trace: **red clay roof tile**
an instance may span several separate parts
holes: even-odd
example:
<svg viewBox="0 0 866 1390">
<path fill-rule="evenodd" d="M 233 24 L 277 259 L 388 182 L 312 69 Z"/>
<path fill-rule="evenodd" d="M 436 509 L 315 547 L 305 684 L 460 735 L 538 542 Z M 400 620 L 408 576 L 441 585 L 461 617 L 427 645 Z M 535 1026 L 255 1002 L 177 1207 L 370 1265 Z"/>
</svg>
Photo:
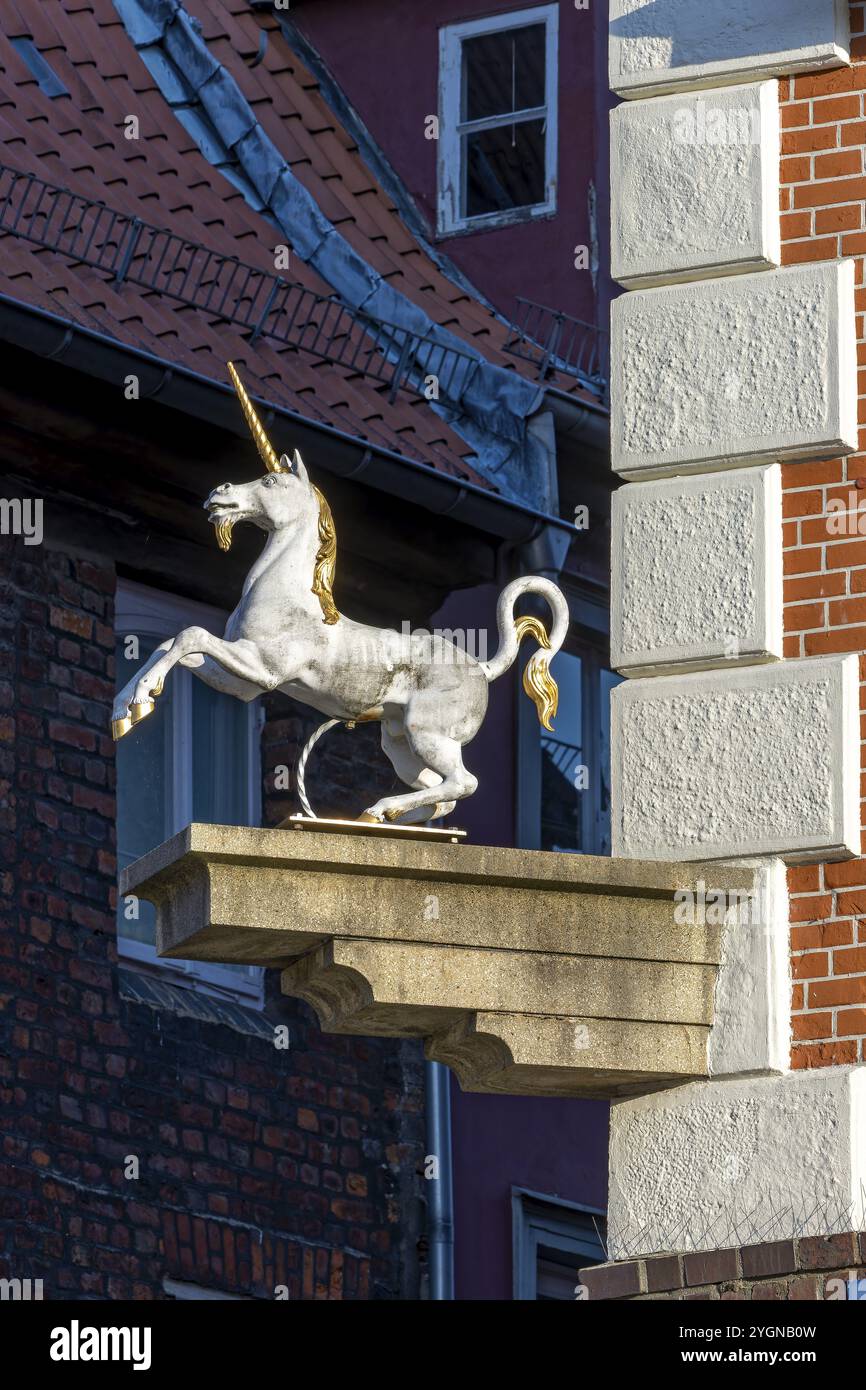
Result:
<svg viewBox="0 0 866 1390">
<path fill-rule="evenodd" d="M 0 43 L 0 161 L 179 235 L 272 273 L 274 249 L 284 234 L 247 204 L 239 190 L 208 161 L 169 107 L 125 31 L 110 0 L 56 0 L 52 6 L 29 4 L 24 13 L 10 3 Z M 474 482 L 485 482 L 471 465 L 469 447 L 419 398 L 400 392 L 392 403 L 382 382 L 261 336 L 252 348 L 238 326 L 127 282 L 118 284 L 100 271 L 10 235 L 0 235 L 0 291 L 225 383 L 225 360 L 237 359 L 252 390 L 280 406 Z M 318 83 L 289 48 L 273 16 L 252 13 L 245 0 L 186 0 L 188 11 L 202 21 L 213 54 L 229 69 L 265 130 L 325 214 L 372 267 L 440 324 L 482 348 L 490 360 L 516 370 L 515 360 L 502 352 L 508 328 L 449 278 L 411 234 L 320 93 Z M 52 99 L 43 94 L 8 38 L 30 32 L 70 94 Z M 288 276 L 317 295 L 330 296 L 330 287 L 294 254 Z M 140 117 L 140 140 L 124 139 L 124 122 L 129 114 Z M 258 53 L 263 31 L 268 37 L 263 60 L 252 67 L 247 62 Z"/>
</svg>

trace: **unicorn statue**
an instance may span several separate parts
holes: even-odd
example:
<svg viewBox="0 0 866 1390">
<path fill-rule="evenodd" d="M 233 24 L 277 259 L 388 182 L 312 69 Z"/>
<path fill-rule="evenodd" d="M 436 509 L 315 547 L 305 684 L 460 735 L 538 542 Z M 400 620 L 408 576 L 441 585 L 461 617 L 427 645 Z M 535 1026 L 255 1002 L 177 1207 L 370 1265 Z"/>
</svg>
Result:
<svg viewBox="0 0 866 1390">
<path fill-rule="evenodd" d="M 266 473 L 255 481 L 217 485 L 204 504 L 221 550 L 229 550 L 234 525 L 246 520 L 267 533 L 267 542 L 244 582 L 241 600 L 228 619 L 222 639 L 199 627 L 188 627 L 161 644 L 115 699 L 111 731 L 117 740 L 151 712 L 173 667 L 179 664 L 212 687 L 247 702 L 276 689 L 338 722 L 380 721 L 382 747 L 400 780 L 413 790 L 380 799 L 357 819 L 368 822 L 424 823 L 444 817 L 477 789 L 477 778 L 463 766 L 463 749 L 478 732 L 487 709 L 489 684 L 512 666 L 523 638 L 530 637 L 539 645 L 524 669 L 524 688 L 536 705 L 541 724 L 550 731 L 559 696 L 548 665 L 565 640 L 569 616 L 565 596 L 544 577 L 517 578 L 502 591 L 497 608 L 499 647 L 493 659 L 483 662 L 437 634 L 404 634 L 359 623 L 337 611 L 333 596 L 337 536 L 328 502 L 310 479 L 297 448 L 292 457 L 276 454 L 232 362 L 227 367 Z M 554 615 L 550 635 L 537 616 L 514 616 L 516 601 L 524 594 L 540 595 Z"/>
</svg>

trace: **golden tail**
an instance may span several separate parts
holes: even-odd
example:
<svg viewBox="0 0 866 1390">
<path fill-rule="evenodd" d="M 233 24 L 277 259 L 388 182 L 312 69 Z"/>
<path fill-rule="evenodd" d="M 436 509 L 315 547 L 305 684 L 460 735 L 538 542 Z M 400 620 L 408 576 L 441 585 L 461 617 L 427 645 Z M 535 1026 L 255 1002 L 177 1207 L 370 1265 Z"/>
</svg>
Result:
<svg viewBox="0 0 866 1390">
<path fill-rule="evenodd" d="M 525 668 L 523 678 L 523 688 L 535 704 L 540 722 L 546 730 L 553 732 L 552 718 L 557 714 L 559 693 L 557 685 L 550 672 L 549 663 L 550 640 L 546 628 L 536 616 L 526 615 L 516 619 L 515 626 L 518 644 L 528 635 L 537 641 L 541 649 L 532 655 Z"/>
</svg>

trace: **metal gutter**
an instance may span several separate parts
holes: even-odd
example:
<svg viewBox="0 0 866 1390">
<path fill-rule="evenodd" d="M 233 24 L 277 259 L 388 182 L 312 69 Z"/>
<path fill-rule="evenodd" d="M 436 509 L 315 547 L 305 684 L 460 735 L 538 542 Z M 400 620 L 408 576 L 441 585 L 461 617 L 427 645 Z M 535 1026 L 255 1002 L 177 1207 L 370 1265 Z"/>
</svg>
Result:
<svg viewBox="0 0 866 1390">
<path fill-rule="evenodd" d="M 553 415 L 557 439 L 585 445 L 608 453 L 610 445 L 610 412 L 602 406 L 577 400 L 573 397 L 556 389 L 548 389 L 544 402 Z"/>
<path fill-rule="evenodd" d="M 429 1296 L 432 1301 L 449 1301 L 455 1299 L 454 1262 L 454 1209 L 450 1085 L 450 1073 L 447 1065 L 427 1060 L 425 1064 L 427 1159 L 436 1158 L 438 1170 L 435 1177 L 428 1178 L 427 1231 L 429 1250 Z"/>
<path fill-rule="evenodd" d="M 492 536 L 521 545 L 533 542 L 549 529 L 572 538 L 575 528 L 563 519 L 506 498 L 401 455 L 257 397 L 265 427 L 288 425 L 295 433 L 326 445 L 326 456 L 313 465 L 345 479 L 363 477 L 364 483 L 437 515 L 448 516 Z M 51 312 L 0 294 L 0 340 L 46 359 L 61 363 L 116 385 L 132 370 L 140 377 L 140 398 L 159 402 L 243 438 L 247 436 L 232 387 L 117 340 L 99 331 L 79 326 Z"/>
</svg>

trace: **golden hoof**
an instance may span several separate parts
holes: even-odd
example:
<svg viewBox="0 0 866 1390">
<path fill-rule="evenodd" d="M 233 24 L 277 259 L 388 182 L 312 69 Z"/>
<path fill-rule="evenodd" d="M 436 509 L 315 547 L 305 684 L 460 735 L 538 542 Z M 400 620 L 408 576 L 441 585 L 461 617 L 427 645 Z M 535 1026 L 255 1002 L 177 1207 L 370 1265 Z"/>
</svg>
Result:
<svg viewBox="0 0 866 1390">
<path fill-rule="evenodd" d="M 128 716 L 118 720 L 112 720 L 112 736 L 114 741 L 118 741 L 138 723 L 152 713 L 155 707 L 153 699 L 144 702 L 132 703 L 129 707 L 129 712 Z"/>
<path fill-rule="evenodd" d="M 382 824 L 382 816 L 375 816 L 368 812 L 362 813 L 356 818 L 358 822 L 372 824 Z"/>
</svg>

